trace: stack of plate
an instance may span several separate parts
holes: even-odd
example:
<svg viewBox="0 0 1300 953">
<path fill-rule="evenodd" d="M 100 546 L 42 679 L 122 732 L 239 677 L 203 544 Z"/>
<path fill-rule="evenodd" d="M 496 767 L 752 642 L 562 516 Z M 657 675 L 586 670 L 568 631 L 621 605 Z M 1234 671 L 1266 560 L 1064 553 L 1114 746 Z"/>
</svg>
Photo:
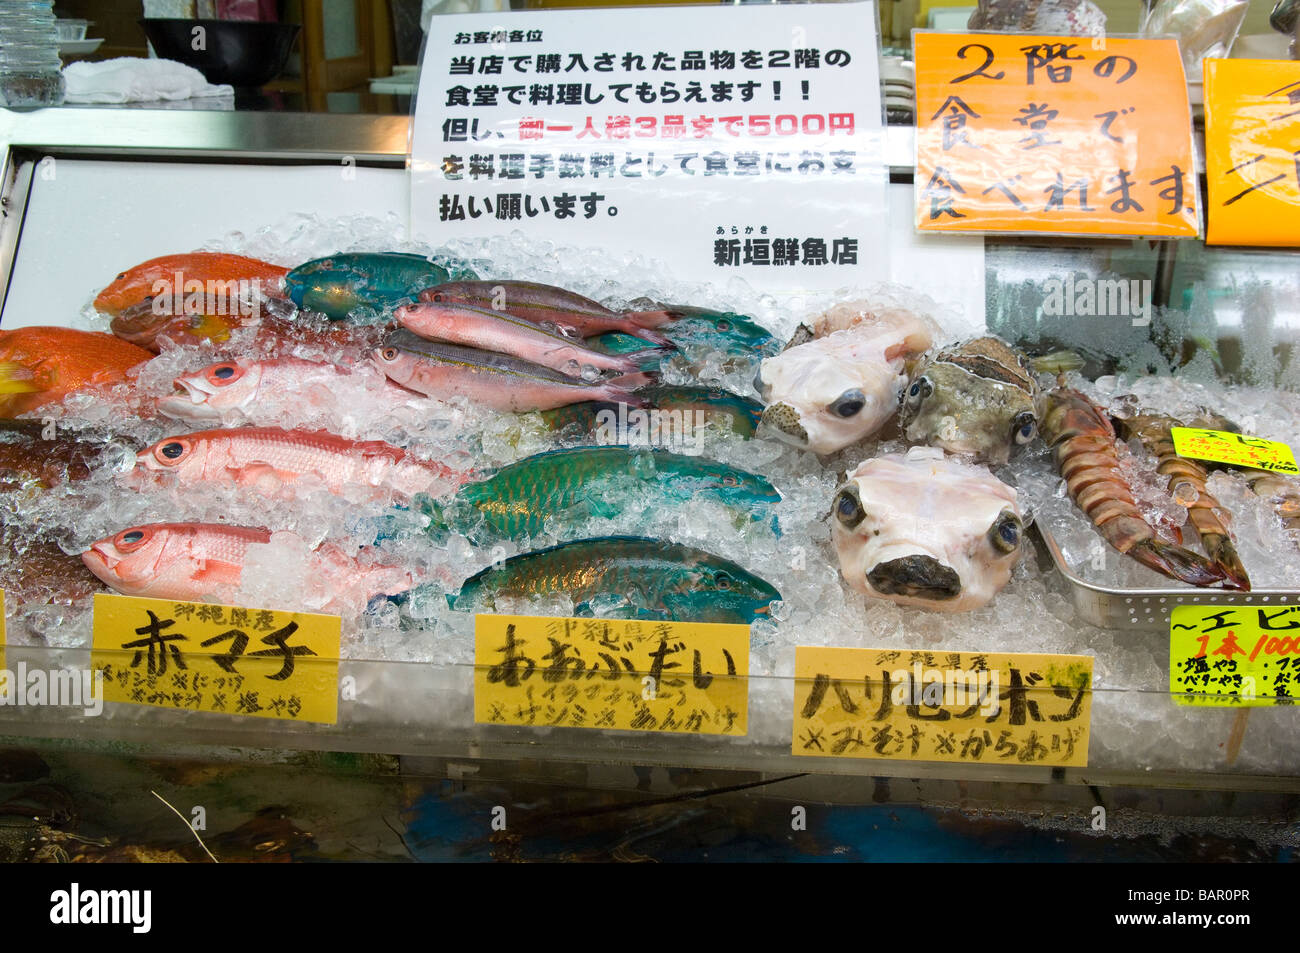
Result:
<svg viewBox="0 0 1300 953">
<path fill-rule="evenodd" d="M 884 91 L 887 120 L 890 124 L 911 124 L 915 118 L 915 64 L 899 56 L 882 56 L 881 61 L 881 75 Z"/>
</svg>

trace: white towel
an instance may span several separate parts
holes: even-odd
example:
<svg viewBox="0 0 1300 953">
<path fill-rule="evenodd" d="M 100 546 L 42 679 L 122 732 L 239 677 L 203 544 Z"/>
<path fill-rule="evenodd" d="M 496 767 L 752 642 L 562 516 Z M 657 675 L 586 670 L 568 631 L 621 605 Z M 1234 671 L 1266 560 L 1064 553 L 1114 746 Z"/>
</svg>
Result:
<svg viewBox="0 0 1300 953">
<path fill-rule="evenodd" d="M 174 100 L 234 94 L 230 85 L 211 86 L 198 70 L 173 60 L 124 57 L 98 62 L 75 62 L 63 69 L 66 86 L 65 101 L 71 103 L 121 103 L 143 101 Z"/>
</svg>

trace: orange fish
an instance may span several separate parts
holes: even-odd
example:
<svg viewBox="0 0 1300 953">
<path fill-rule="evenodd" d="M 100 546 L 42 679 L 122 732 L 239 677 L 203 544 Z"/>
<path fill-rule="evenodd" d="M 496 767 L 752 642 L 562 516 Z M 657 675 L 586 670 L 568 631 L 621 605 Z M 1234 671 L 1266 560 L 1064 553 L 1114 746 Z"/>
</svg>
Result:
<svg viewBox="0 0 1300 953">
<path fill-rule="evenodd" d="M 288 269 L 244 256 L 211 252 L 194 252 L 155 258 L 124 271 L 95 298 L 94 306 L 97 310 L 114 316 L 125 310 L 150 301 L 161 294 L 167 296 L 169 306 L 164 311 L 177 315 L 189 312 L 236 313 L 242 297 L 251 292 L 269 297 L 281 295 L 282 281 Z"/>
<path fill-rule="evenodd" d="M 88 385 L 109 385 L 125 381 L 126 371 L 153 357 L 148 351 L 105 333 L 83 331 L 59 327 L 33 326 L 0 332 L 0 417 L 12 417 L 61 400 L 67 395 Z"/>
</svg>

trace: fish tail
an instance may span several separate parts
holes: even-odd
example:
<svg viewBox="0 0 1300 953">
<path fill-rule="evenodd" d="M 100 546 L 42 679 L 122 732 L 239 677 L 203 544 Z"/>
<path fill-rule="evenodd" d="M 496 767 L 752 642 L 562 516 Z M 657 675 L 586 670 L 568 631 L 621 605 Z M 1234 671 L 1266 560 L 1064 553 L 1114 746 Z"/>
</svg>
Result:
<svg viewBox="0 0 1300 953">
<path fill-rule="evenodd" d="M 642 311 L 624 312 L 627 318 L 643 328 L 656 328 L 666 323 L 680 319 L 682 316 L 681 312 L 670 310 L 655 310 L 653 311 Z"/>
<path fill-rule="evenodd" d="M 675 348 L 674 344 L 665 336 L 659 332 L 638 324 L 633 321 L 628 321 L 619 329 L 624 333 L 641 339 L 661 347 Z"/>
<path fill-rule="evenodd" d="M 30 375 L 29 370 L 20 364 L 9 362 L 0 362 L 0 394 L 13 394 L 36 393 L 42 389 Z"/>
<path fill-rule="evenodd" d="M 1206 561 L 1204 557 L 1178 546 L 1153 539 L 1145 539 L 1132 546 L 1127 553 L 1144 565 L 1172 578 L 1197 586 L 1208 586 L 1225 579 L 1223 569 Z"/>
<path fill-rule="evenodd" d="M 630 352 L 622 356 L 622 360 L 626 363 L 626 370 L 630 372 L 649 367 L 654 367 L 676 352 L 676 348 L 671 345 L 668 346 L 642 349 Z"/>
</svg>

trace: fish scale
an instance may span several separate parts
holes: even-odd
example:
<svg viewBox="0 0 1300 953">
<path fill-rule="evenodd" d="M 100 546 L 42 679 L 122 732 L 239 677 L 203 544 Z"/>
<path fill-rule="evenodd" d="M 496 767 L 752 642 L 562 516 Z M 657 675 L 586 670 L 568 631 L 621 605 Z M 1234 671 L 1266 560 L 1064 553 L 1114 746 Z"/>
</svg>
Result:
<svg viewBox="0 0 1300 953">
<path fill-rule="evenodd" d="M 173 472 L 181 482 L 203 481 L 224 482 L 261 476 L 256 468 L 267 466 L 278 480 L 290 486 L 311 475 L 322 479 L 337 494 L 347 485 L 390 486 L 405 493 L 426 492 L 454 476 L 450 470 L 438 464 L 413 459 L 403 449 L 378 441 L 354 441 L 323 432 L 282 430 L 277 428 L 211 429 L 163 439 L 138 455 L 139 465 L 156 472 Z M 184 448 L 182 455 L 169 459 L 162 450 L 176 443 Z"/>
<path fill-rule="evenodd" d="M 672 453 L 664 450 L 617 446 L 581 447 L 543 452 L 506 466 L 481 481 L 465 485 L 446 508 L 431 500 L 422 507 L 437 528 L 479 513 L 493 533 L 512 538 L 523 534 L 534 535 L 543 529 L 547 519 L 586 503 L 591 510 L 613 509 L 619 499 L 643 486 L 652 492 L 656 502 L 679 503 L 705 496 L 733 506 L 747 518 L 759 519 L 768 516 L 756 508 L 780 502 L 780 493 L 763 477 L 705 458 Z"/>
<path fill-rule="evenodd" d="M 482 600 L 494 606 L 497 596 L 532 598 L 567 594 L 579 608 L 599 597 L 626 598 L 633 614 L 684 621 L 748 622 L 769 611 L 771 602 L 782 597 L 774 587 L 728 560 L 685 545 L 638 537 L 604 537 L 574 541 L 511 557 L 498 566 L 490 566 L 466 580 L 458 595 L 447 597 L 452 608 L 467 608 Z"/>
</svg>

